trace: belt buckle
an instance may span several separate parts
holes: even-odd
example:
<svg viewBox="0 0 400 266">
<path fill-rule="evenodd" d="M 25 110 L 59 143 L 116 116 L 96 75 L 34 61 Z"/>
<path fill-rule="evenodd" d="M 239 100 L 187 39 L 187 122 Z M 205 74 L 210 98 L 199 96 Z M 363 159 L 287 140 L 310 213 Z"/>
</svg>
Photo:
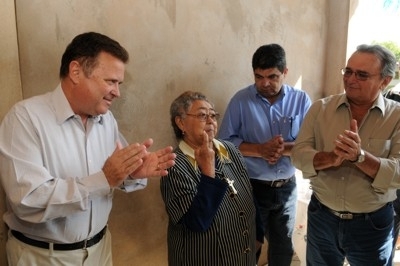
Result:
<svg viewBox="0 0 400 266">
<path fill-rule="evenodd" d="M 282 187 L 282 186 L 285 182 L 281 180 L 274 180 L 273 182 L 272 180 L 271 187 L 275 187 L 277 188 Z"/>
<path fill-rule="evenodd" d="M 93 240 L 93 237 L 91 237 L 86 239 L 82 242 L 84 242 L 83 245 L 82 249 L 85 250 L 87 249 L 88 240 L 89 242 L 92 238 Z"/>
<path fill-rule="evenodd" d="M 89 239 L 85 239 L 83 245 L 82 249 L 85 250 L 87 249 L 87 243 Z"/>
<path fill-rule="evenodd" d="M 351 213 L 340 213 L 339 215 L 340 219 L 343 219 L 348 220 L 353 219 L 353 214 Z"/>
</svg>

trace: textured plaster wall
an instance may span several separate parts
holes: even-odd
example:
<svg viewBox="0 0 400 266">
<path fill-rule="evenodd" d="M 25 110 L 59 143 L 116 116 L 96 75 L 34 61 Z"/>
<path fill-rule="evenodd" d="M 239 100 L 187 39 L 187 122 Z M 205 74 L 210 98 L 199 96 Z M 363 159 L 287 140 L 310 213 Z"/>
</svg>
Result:
<svg viewBox="0 0 400 266">
<path fill-rule="evenodd" d="M 337 91 L 340 86 L 336 73 L 345 60 L 345 49 L 337 45 L 346 41 L 347 32 L 344 27 L 348 21 L 347 1 L 322 0 L 285 0 L 275 1 L 253 0 L 195 0 L 187 1 L 165 0 L 68 0 L 15 0 L 15 14 L 13 0 L 1 0 L 0 19 L 2 25 L 0 32 L 0 59 L 1 71 L 0 87 L 7 97 L 1 97 L 0 119 L 13 103 L 21 98 L 25 98 L 52 90 L 57 86 L 60 59 L 65 47 L 75 35 L 88 31 L 98 31 L 118 40 L 130 52 L 131 60 L 127 67 L 121 98 L 114 103 L 112 109 L 119 123 L 122 132 L 130 142 L 139 142 L 150 136 L 155 140 L 154 148 L 175 144 L 168 113 L 170 102 L 186 89 L 203 91 L 215 104 L 217 110 L 223 113 L 230 98 L 235 92 L 253 82 L 251 63 L 252 54 L 260 45 L 273 42 L 280 43 L 286 49 L 289 72 L 286 83 L 302 87 L 314 100 L 325 94 L 324 89 L 329 87 L 328 93 Z M 115 265 L 166 265 L 167 251 L 166 240 L 167 218 L 159 191 L 159 178 L 153 178 L 145 190 L 127 194 L 115 192 L 114 205 L 109 225 L 113 236 L 113 256 Z M 335 72 L 335 78 L 326 86 L 325 79 Z M 0 244 L 5 243 L 5 228 L 0 233 Z M 0 259 L 4 258 L 4 246 L 0 245 Z"/>
<path fill-rule="evenodd" d="M 0 0 L 0 49 L 0 90 L 1 94 L 0 101 L 0 121 L 4 115 L 15 102 L 22 99 L 22 92 L 20 80 L 19 63 L 18 53 L 17 36 L 15 18 L 15 10 L 13 1 L 5 0 Z M 7 234 L 7 229 L 4 223 L 0 221 L 0 266 L 6 265 L 5 245 Z M 0 220 L 5 210 L 4 192 L 0 184 Z"/>
</svg>

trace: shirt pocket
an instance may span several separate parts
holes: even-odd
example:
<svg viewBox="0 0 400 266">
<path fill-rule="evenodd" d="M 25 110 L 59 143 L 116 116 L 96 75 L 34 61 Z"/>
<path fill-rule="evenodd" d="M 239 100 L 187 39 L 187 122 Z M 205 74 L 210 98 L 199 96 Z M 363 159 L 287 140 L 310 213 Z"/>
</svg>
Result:
<svg viewBox="0 0 400 266">
<path fill-rule="evenodd" d="M 391 144 L 391 140 L 383 139 L 369 139 L 367 145 L 366 150 L 368 151 L 377 157 L 388 158 L 388 157 L 390 153 Z"/>
<path fill-rule="evenodd" d="M 291 117 L 284 117 L 280 118 L 281 134 L 285 141 L 293 141 L 296 139 L 300 129 L 301 117 L 298 115 Z"/>
</svg>

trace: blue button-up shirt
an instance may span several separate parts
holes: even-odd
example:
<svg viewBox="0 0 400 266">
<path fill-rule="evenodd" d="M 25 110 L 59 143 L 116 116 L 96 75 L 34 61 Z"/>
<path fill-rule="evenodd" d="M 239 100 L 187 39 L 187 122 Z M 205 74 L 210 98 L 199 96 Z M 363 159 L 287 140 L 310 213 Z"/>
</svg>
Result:
<svg viewBox="0 0 400 266">
<path fill-rule="evenodd" d="M 237 92 L 233 97 L 229 103 L 220 127 L 219 134 L 219 138 L 233 142 L 238 147 L 242 142 L 255 143 L 264 143 L 268 141 L 276 135 L 282 135 L 285 142 L 293 142 L 296 138 L 305 115 L 311 105 L 311 101 L 308 95 L 303 91 L 284 84 L 278 99 L 272 104 L 265 98 L 258 93 L 254 84 Z M 269 181 L 280 179 L 286 179 L 294 175 L 295 169 L 291 162 L 290 157 L 282 156 L 276 164 L 270 164 L 262 158 L 244 156 L 250 178 Z"/>
</svg>

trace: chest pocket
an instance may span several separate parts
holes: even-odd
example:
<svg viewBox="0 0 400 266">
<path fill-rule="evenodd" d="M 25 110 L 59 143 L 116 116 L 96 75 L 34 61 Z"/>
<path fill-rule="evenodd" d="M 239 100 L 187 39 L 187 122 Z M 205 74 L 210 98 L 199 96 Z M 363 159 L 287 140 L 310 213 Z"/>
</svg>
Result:
<svg viewBox="0 0 400 266">
<path fill-rule="evenodd" d="M 379 157 L 387 158 L 390 152 L 391 142 L 391 140 L 381 139 L 369 139 L 366 148 L 366 150 L 370 152 L 376 156 Z"/>
<path fill-rule="evenodd" d="M 296 139 L 299 132 L 300 126 L 300 116 L 296 115 L 298 116 L 288 117 L 281 117 L 279 121 L 282 137 L 283 137 L 285 141 L 293 141 Z"/>
</svg>

